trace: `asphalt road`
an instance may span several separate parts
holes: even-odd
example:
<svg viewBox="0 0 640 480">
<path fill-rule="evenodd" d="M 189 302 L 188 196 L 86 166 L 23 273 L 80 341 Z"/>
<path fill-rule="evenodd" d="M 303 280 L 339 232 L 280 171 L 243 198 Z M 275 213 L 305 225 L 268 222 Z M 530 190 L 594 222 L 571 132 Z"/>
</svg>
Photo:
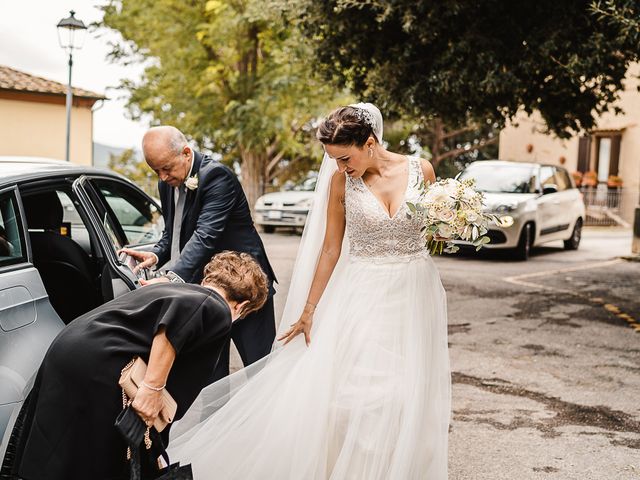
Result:
<svg viewBox="0 0 640 480">
<path fill-rule="evenodd" d="M 630 262 L 617 258 L 630 253 L 631 231 L 615 229 L 586 229 L 580 250 L 572 252 L 563 251 L 561 242 L 536 249 L 528 262 L 512 262 L 507 255 L 487 251 L 483 254 L 436 258 L 448 298 L 450 352 L 453 384 L 453 408 L 450 435 L 450 479 L 519 479 L 566 479 L 587 480 L 640 479 L 640 330 L 640 295 L 640 262 Z M 282 232 L 263 236 L 270 257 L 280 281 L 276 301 L 277 318 L 282 311 L 300 237 L 294 233 Z"/>
</svg>

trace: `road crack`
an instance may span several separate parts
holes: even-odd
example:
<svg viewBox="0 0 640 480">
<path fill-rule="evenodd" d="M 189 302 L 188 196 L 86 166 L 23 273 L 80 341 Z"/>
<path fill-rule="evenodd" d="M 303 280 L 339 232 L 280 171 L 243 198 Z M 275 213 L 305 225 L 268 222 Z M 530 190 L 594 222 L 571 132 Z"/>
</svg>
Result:
<svg viewBox="0 0 640 480">
<path fill-rule="evenodd" d="M 495 394 L 516 396 L 530 399 L 543 404 L 549 410 L 556 413 L 552 418 L 534 419 L 528 416 L 517 416 L 508 424 L 489 418 L 470 418 L 476 412 L 458 411 L 454 413 L 458 416 L 457 420 L 489 424 L 500 430 L 513 430 L 519 428 L 534 428 L 541 432 L 547 437 L 556 437 L 561 435 L 557 428 L 568 426 L 582 426 L 598 428 L 610 432 L 640 434 L 640 422 L 635 420 L 633 416 L 625 412 L 600 405 L 596 406 L 587 406 L 565 401 L 553 396 L 527 389 L 498 378 L 481 378 L 457 372 L 452 372 L 452 379 L 454 383 L 470 385 Z M 608 437 L 611 443 L 616 446 L 624 446 L 635 449 L 640 449 L 640 440 L 621 439 Z"/>
</svg>

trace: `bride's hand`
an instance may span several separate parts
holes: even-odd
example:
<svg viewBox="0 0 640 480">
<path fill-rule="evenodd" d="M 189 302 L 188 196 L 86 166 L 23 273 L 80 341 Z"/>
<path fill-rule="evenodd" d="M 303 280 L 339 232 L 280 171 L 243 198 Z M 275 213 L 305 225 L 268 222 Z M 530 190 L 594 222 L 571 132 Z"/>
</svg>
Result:
<svg viewBox="0 0 640 480">
<path fill-rule="evenodd" d="M 292 340 L 300 333 L 304 333 L 305 341 L 307 346 L 309 346 L 311 340 L 310 337 L 310 333 L 313 321 L 313 312 L 303 311 L 299 319 L 296 323 L 292 325 L 290 329 L 280 337 L 279 336 L 278 341 L 284 340 L 284 345 L 288 344 Z"/>
</svg>

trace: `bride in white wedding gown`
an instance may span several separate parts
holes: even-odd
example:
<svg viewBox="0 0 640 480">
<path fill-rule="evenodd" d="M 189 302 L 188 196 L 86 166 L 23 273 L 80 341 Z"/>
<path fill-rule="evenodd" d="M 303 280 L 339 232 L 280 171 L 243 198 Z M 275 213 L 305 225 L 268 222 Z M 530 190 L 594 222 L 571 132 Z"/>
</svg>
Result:
<svg viewBox="0 0 640 480">
<path fill-rule="evenodd" d="M 286 344 L 277 344 L 268 357 L 206 388 L 184 418 L 172 428 L 169 452 L 173 459 L 192 463 L 195 479 L 282 480 L 332 480 L 417 479 L 441 480 L 447 478 L 447 439 L 450 416 L 450 376 L 447 341 L 446 297 L 437 270 L 424 245 L 419 222 L 408 215 L 407 201 L 416 201 L 420 181 L 435 179 L 430 163 L 387 151 L 382 144 L 382 116 L 372 104 L 359 104 L 334 110 L 322 123 L 317 134 L 326 149 L 312 208 L 302 240 L 281 325 L 280 337 Z"/>
</svg>

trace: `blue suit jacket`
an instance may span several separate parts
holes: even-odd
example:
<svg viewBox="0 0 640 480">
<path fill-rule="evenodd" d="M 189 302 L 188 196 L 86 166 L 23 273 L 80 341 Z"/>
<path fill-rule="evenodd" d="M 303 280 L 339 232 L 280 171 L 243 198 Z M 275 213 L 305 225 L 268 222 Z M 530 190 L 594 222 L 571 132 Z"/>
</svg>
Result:
<svg viewBox="0 0 640 480">
<path fill-rule="evenodd" d="M 269 278 L 270 294 L 274 293 L 273 282 L 277 281 L 266 254 L 263 243 L 254 226 L 245 194 L 235 174 L 226 166 L 206 156 L 194 151 L 194 163 L 191 175 L 198 175 L 198 187 L 194 190 L 187 190 L 180 234 L 180 257 L 172 270 L 188 283 L 199 283 L 202 279 L 204 267 L 216 253 L 226 250 L 230 250 L 249 253 L 256 259 Z M 153 251 L 159 258 L 158 267 L 170 260 L 173 225 L 174 207 L 174 188 L 159 180 L 159 190 L 165 224 L 164 232 L 159 242 L 154 246 Z"/>
</svg>

